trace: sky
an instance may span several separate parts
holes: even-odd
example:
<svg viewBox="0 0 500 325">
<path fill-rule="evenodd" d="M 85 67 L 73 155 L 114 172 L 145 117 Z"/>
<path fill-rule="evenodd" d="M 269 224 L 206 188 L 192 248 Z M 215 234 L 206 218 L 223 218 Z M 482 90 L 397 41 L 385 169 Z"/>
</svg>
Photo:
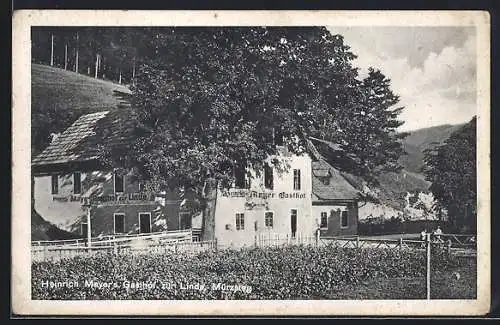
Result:
<svg viewBox="0 0 500 325">
<path fill-rule="evenodd" d="M 366 76 L 368 67 L 372 67 L 378 69 L 391 80 L 392 89 L 400 98 L 400 105 L 405 107 L 399 118 L 406 122 L 398 130 L 409 131 L 421 128 L 445 124 L 457 124 L 469 121 L 476 113 L 476 36 L 474 27 L 340 27 L 330 26 L 328 28 L 332 34 L 341 34 L 344 38 L 344 42 L 351 47 L 351 51 L 359 57 L 353 63 L 360 69 L 360 77 Z"/>
</svg>

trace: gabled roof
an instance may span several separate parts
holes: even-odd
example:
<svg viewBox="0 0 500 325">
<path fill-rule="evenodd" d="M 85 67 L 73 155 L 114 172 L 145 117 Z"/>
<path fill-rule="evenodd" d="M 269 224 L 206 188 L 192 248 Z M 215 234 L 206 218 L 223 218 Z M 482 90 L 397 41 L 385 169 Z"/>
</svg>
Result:
<svg viewBox="0 0 500 325">
<path fill-rule="evenodd" d="M 127 110 L 112 110 L 83 115 L 79 118 L 52 142 L 49 146 L 33 159 L 32 163 L 32 167 L 83 162 L 93 161 L 99 159 L 99 145 L 108 148 L 127 143 L 130 139 L 132 129 L 126 118 Z"/>
<path fill-rule="evenodd" d="M 340 171 L 328 164 L 324 159 L 320 159 L 320 160 L 312 162 L 312 183 L 313 201 L 334 200 L 354 200 L 358 197 L 359 191 L 350 184 L 343 176 Z M 329 176 L 329 181 L 326 185 L 323 181 L 323 178 Z"/>
</svg>

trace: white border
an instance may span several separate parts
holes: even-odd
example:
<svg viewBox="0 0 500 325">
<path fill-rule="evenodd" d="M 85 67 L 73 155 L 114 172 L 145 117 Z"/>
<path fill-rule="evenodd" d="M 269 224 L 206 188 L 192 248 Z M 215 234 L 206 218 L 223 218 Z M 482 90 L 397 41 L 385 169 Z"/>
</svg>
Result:
<svg viewBox="0 0 500 325">
<path fill-rule="evenodd" d="M 13 194 L 12 209 L 13 221 L 11 225 L 12 241 L 12 265 L 11 282 L 12 312 L 17 314 L 88 315 L 288 315 L 415 315 L 481 315 L 487 313 L 490 307 L 490 163 L 489 158 L 490 128 L 490 17 L 487 11 L 258 11 L 115 11 L 93 10 L 83 11 L 61 10 L 22 10 L 13 12 L 12 100 L 13 150 L 12 164 L 13 176 L 12 190 Z M 67 26 L 135 26 L 253 26 L 257 25 L 282 26 L 475 26 L 477 31 L 478 131 L 477 141 L 478 201 L 478 300 L 419 300 L 293 301 L 31 301 L 30 204 L 25 198 L 30 196 L 30 131 L 31 127 L 30 112 L 30 26 Z"/>
</svg>

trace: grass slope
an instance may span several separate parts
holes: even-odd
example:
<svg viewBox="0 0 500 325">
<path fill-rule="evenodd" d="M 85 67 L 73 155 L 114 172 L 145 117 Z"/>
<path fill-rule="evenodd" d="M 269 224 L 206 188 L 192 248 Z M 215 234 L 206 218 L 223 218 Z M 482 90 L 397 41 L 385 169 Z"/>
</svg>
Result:
<svg viewBox="0 0 500 325">
<path fill-rule="evenodd" d="M 122 103 L 121 99 L 115 96 L 116 92 L 127 93 L 131 93 L 127 87 L 108 81 L 93 78 L 88 76 L 65 70 L 44 65 L 32 64 L 31 72 L 32 94 L 32 104 L 36 107 L 47 106 L 53 106 L 72 111 L 90 107 L 105 109 L 116 106 Z"/>
</svg>

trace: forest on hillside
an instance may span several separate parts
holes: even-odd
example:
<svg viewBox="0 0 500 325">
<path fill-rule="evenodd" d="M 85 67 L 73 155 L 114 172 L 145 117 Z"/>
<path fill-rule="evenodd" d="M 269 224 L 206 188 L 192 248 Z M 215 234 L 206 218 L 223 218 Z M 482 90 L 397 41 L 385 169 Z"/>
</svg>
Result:
<svg viewBox="0 0 500 325">
<path fill-rule="evenodd" d="M 61 68 L 97 78 L 108 80 L 122 84 L 131 84 L 135 75 L 137 55 L 137 45 L 142 43 L 137 40 L 141 35 L 136 28 L 122 28 L 68 27 L 46 27 L 42 28 L 33 28 L 31 34 L 32 62 Z"/>
</svg>

